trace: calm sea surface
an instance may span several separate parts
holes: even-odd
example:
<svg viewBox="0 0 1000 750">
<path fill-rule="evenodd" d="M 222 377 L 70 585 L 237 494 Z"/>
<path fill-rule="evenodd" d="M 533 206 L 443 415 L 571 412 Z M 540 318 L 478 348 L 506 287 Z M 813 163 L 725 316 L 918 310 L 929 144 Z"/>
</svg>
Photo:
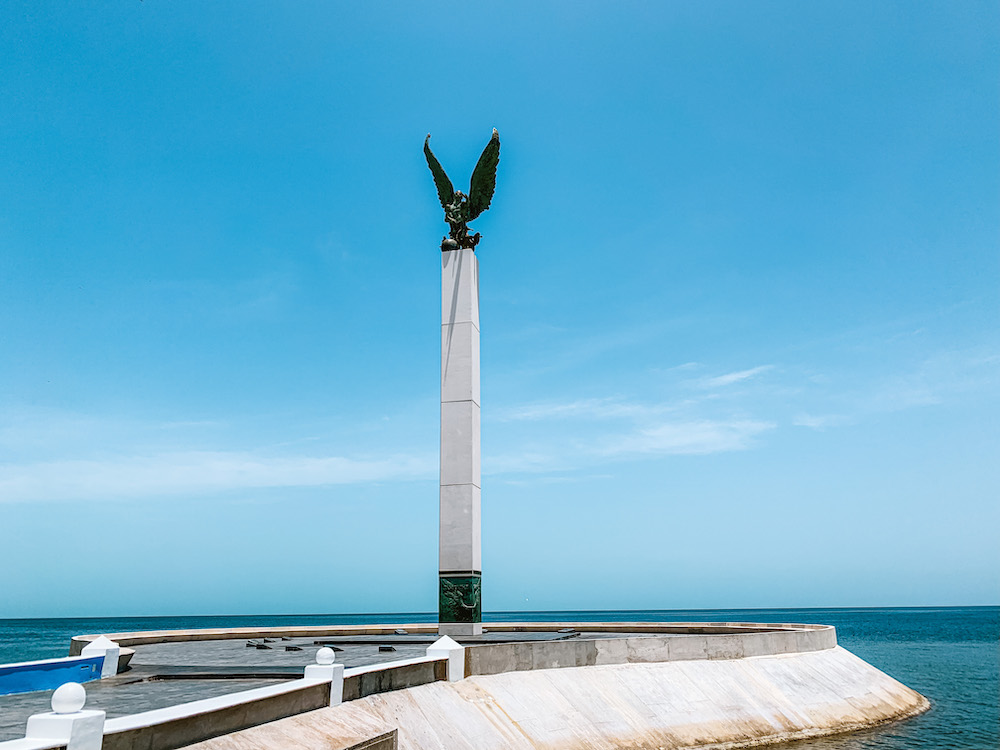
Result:
<svg viewBox="0 0 1000 750">
<path fill-rule="evenodd" d="M 836 626 L 841 645 L 930 699 L 933 708 L 921 716 L 878 729 L 847 736 L 793 743 L 783 746 L 799 750 L 996 750 L 1000 747 L 1000 607 L 961 608 L 755 610 L 523 612 L 487 614 L 483 619 L 497 621 L 549 620 L 584 621 L 735 621 L 824 623 Z M 241 616 L 39 619 L 0 620 L 0 664 L 67 655 L 70 637 L 76 634 L 141 630 L 278 625 L 351 624 L 370 622 L 431 622 L 433 614 L 398 613 L 373 615 Z"/>
</svg>

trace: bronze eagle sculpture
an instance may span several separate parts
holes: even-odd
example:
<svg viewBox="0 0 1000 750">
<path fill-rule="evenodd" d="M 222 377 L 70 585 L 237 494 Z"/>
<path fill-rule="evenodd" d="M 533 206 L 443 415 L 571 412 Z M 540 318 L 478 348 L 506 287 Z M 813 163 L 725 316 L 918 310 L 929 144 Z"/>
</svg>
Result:
<svg viewBox="0 0 1000 750">
<path fill-rule="evenodd" d="M 499 160 L 500 143 L 498 132 L 494 127 L 491 139 L 482 153 L 472 174 L 468 196 L 455 189 L 429 146 L 430 133 L 425 139 L 424 154 L 433 177 L 440 201 L 445 211 L 445 219 L 450 228 L 449 236 L 443 239 L 441 246 L 442 251 L 464 248 L 474 249 L 482 236 L 478 232 L 470 236 L 468 224 L 489 208 L 496 187 L 496 172 Z"/>
</svg>

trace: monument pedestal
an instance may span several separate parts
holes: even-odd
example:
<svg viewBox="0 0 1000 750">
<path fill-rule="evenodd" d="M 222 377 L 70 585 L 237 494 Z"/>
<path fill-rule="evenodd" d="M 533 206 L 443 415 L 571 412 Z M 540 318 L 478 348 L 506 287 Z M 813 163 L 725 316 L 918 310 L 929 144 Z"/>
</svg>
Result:
<svg viewBox="0 0 1000 750">
<path fill-rule="evenodd" d="M 442 331 L 439 576 L 439 633 L 446 635 L 477 635 L 481 633 L 481 566 L 480 369 L 478 261 L 472 249 L 442 251 Z"/>
</svg>

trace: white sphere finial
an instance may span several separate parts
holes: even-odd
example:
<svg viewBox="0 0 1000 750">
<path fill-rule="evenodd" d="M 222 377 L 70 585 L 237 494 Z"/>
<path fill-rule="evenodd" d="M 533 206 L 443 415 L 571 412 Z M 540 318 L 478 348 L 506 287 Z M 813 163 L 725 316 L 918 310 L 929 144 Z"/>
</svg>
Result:
<svg viewBox="0 0 1000 750">
<path fill-rule="evenodd" d="M 328 647 L 323 647 L 318 650 L 316 654 L 316 663 L 320 665 L 330 665 L 334 663 L 335 659 L 335 653 L 333 649 Z"/>
<path fill-rule="evenodd" d="M 74 682 L 69 682 L 62 685 L 54 691 L 51 700 L 51 707 L 53 712 L 57 714 L 66 714 L 78 712 L 82 709 L 86 701 L 86 692 L 84 688 L 81 684 Z"/>
</svg>

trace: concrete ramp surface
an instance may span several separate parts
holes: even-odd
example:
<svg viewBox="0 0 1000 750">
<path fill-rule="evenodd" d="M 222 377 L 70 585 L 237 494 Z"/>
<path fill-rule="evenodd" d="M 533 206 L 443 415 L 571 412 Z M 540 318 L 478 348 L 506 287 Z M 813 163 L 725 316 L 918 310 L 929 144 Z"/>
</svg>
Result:
<svg viewBox="0 0 1000 750">
<path fill-rule="evenodd" d="M 439 682 L 374 696 L 285 719 L 192 745 L 200 750 L 272 750 L 279 747 L 334 750 L 397 728 L 399 750 L 560 750 L 714 748 L 750 746 L 857 730 L 918 714 L 930 706 L 925 698 L 838 646 L 820 651 L 733 659 L 620 664 L 517 672 L 469 677 L 457 683 Z"/>
</svg>

